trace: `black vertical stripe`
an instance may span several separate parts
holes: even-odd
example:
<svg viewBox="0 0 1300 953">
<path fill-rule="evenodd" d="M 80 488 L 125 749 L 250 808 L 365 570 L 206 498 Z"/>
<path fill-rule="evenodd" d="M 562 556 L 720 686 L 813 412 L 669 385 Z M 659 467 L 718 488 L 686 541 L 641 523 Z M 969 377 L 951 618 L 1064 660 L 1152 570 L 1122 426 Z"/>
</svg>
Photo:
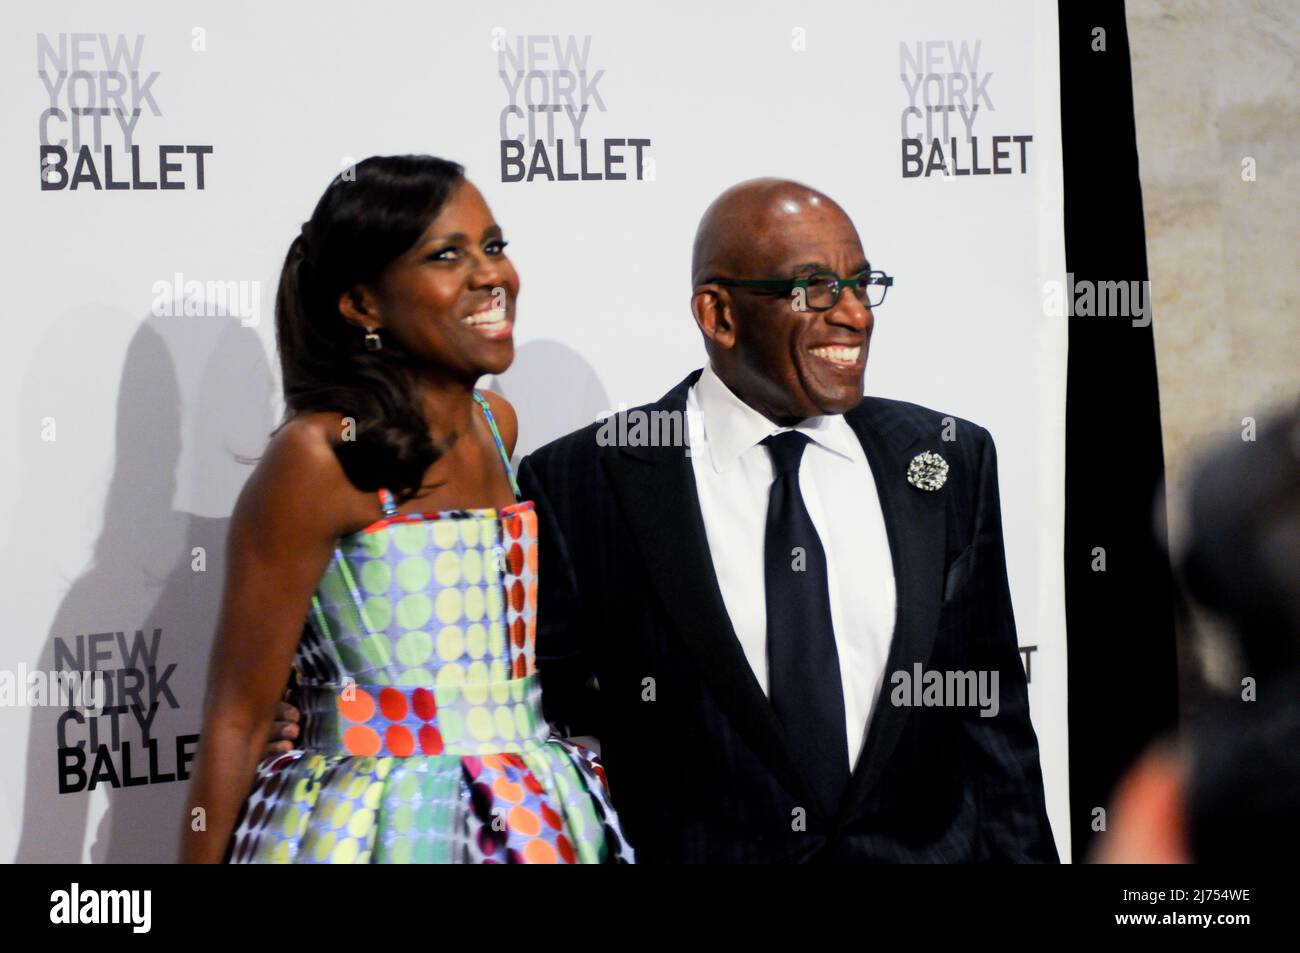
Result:
<svg viewBox="0 0 1300 953">
<path fill-rule="evenodd" d="M 1066 423 L 1065 599 L 1067 615 L 1071 821 L 1074 860 L 1083 860 L 1093 836 L 1093 808 L 1106 806 L 1116 782 L 1147 743 L 1177 723 L 1177 676 L 1171 581 L 1162 534 L 1153 524 L 1153 500 L 1163 477 L 1163 456 L 1152 324 L 1136 328 L 1127 317 L 1070 317 Z M 1060 45 L 1066 265 L 1077 281 L 1147 280 L 1148 274 L 1134 120 L 1129 47 L 1122 0 L 1097 0 L 1087 3 L 1058 2 Z M 1105 548 L 1106 571 L 1092 571 L 1094 547 Z M 1093 30 L 1105 29 L 1106 52 L 1093 51 Z"/>
</svg>

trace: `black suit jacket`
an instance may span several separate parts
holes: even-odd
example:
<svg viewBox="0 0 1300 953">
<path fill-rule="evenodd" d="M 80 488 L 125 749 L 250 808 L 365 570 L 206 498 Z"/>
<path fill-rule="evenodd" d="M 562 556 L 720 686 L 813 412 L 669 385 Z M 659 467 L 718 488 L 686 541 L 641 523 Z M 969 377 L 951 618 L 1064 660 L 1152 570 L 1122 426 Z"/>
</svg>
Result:
<svg viewBox="0 0 1300 953">
<path fill-rule="evenodd" d="M 536 501 L 540 519 L 537 657 L 546 716 L 566 733 L 598 736 L 614 805 L 639 862 L 788 862 L 816 860 L 905 862 L 1056 861 L 1006 577 L 994 445 L 986 429 L 953 417 L 952 440 L 943 440 L 943 415 L 913 404 L 869 397 L 845 416 L 863 445 L 875 478 L 890 542 L 897 588 L 897 615 L 884 684 L 847 795 L 833 815 L 817 809 L 776 717 L 733 632 L 711 562 L 690 459 L 684 446 L 603 446 L 596 423 L 551 443 L 524 458 L 517 474 L 525 497 Z M 1000 711 L 982 719 L 977 708 L 894 707 L 889 674 L 920 662 L 926 670 L 999 671 Z M 919 491 L 905 480 L 908 462 L 925 449 L 939 452 L 951 466 L 946 484 L 936 492 Z M 677 412 L 683 429 L 686 396 L 697 370 L 656 403 L 636 409 L 647 414 Z"/>
</svg>

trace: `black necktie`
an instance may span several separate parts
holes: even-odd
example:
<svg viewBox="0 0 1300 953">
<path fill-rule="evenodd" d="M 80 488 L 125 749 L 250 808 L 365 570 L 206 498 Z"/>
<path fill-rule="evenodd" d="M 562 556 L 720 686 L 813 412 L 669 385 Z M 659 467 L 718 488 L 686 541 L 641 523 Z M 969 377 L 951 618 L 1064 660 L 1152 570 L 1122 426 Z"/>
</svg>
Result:
<svg viewBox="0 0 1300 953">
<path fill-rule="evenodd" d="M 825 553 L 800 491 L 798 473 L 802 454 L 810 438 L 796 431 L 785 431 L 765 438 L 776 474 L 770 490 L 765 535 L 764 560 L 769 697 L 795 757 L 827 813 L 834 813 L 850 777 L 842 684 L 830 610 Z"/>
</svg>

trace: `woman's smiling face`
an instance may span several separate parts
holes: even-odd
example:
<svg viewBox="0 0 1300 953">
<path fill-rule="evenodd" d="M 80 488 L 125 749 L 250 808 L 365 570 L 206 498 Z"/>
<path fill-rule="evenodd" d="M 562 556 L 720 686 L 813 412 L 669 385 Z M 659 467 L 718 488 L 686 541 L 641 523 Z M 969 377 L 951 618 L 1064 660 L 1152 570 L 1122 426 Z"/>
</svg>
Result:
<svg viewBox="0 0 1300 953">
<path fill-rule="evenodd" d="M 372 291 L 383 335 L 390 335 L 420 361 L 443 368 L 456 377 L 475 382 L 485 374 L 499 374 L 509 367 L 514 357 L 513 327 L 520 280 L 504 250 L 506 242 L 482 195 L 472 183 L 462 179 L 418 241 L 384 270 Z"/>
</svg>

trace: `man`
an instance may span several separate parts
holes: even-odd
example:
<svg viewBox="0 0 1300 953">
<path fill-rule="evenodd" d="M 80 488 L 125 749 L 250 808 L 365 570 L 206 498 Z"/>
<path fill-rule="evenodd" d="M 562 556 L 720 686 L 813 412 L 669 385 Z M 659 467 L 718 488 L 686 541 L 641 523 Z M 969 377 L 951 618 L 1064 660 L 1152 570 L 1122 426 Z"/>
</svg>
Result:
<svg viewBox="0 0 1300 953">
<path fill-rule="evenodd" d="M 706 211 L 694 244 L 692 307 L 710 362 L 617 428 L 596 423 L 537 450 L 522 461 L 518 481 L 541 515 L 538 664 L 547 717 L 568 733 L 598 736 L 615 806 L 639 862 L 935 861 L 1056 861 L 1006 578 L 993 440 L 982 427 L 911 404 L 862 396 L 875 302 L 889 280 L 872 273 L 851 220 L 830 198 L 795 182 L 757 179 L 727 190 Z M 996 686 L 993 706 L 907 706 L 893 673 L 913 674 L 924 671 L 982 673 Z M 692 446 L 610 444 L 603 435 L 634 432 L 638 420 L 663 423 L 687 415 Z"/>
</svg>

